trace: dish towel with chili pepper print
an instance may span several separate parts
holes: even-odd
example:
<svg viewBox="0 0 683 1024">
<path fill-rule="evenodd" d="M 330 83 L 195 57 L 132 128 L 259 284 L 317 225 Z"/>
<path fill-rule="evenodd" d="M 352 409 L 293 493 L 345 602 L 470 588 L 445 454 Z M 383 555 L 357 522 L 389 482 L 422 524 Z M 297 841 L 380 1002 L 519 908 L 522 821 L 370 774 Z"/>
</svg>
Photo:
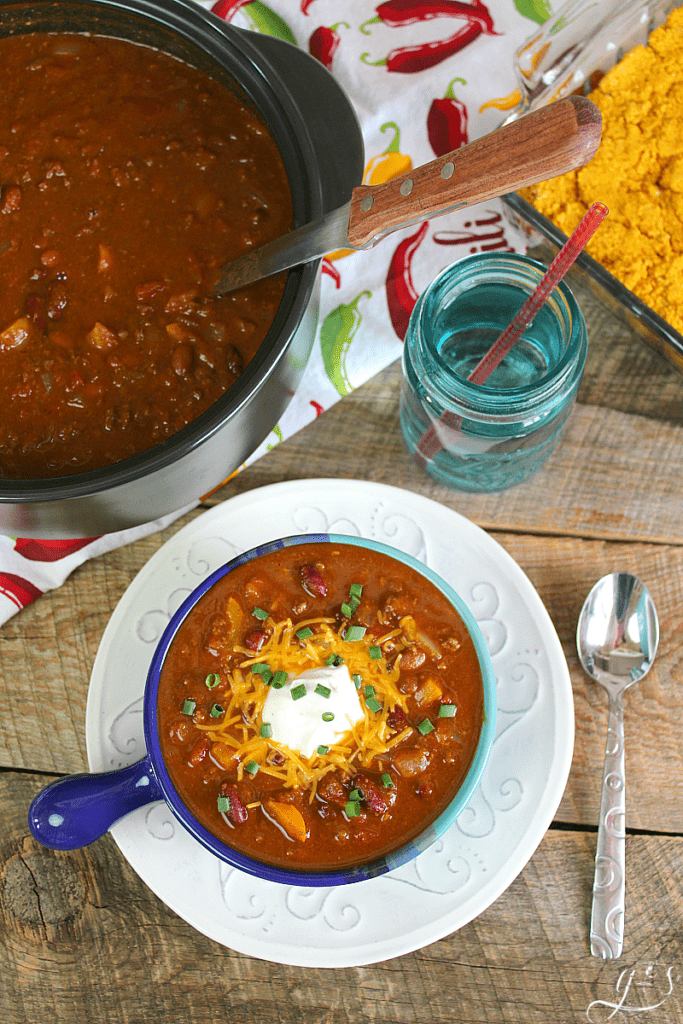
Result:
<svg viewBox="0 0 683 1024">
<path fill-rule="evenodd" d="M 363 131 L 366 160 L 363 182 L 369 184 L 381 183 L 494 130 L 520 101 L 513 56 L 526 39 L 561 6 L 560 0 L 272 0 L 194 0 L 204 8 L 238 27 L 278 37 L 307 51 L 327 67 L 343 87 L 354 106 Z M 490 251 L 526 251 L 526 238 L 506 220 L 502 203 L 497 201 L 427 221 L 389 236 L 365 253 L 343 250 L 332 253 L 323 261 L 320 317 L 313 351 L 301 384 L 280 422 L 247 462 L 256 460 L 399 357 L 409 317 L 418 295 L 444 267 L 471 253 Z M 85 560 L 160 529 L 188 510 L 184 509 L 175 516 L 116 534 L 77 541 L 40 541 L 0 537 L 0 623 L 47 590 L 58 586 Z"/>
</svg>

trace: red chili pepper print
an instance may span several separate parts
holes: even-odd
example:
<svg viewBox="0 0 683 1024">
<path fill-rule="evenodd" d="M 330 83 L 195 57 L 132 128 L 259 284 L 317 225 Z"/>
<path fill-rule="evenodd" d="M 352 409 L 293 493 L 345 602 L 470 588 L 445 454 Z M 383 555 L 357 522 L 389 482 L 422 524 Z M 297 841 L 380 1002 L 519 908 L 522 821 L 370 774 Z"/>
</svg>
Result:
<svg viewBox="0 0 683 1024">
<path fill-rule="evenodd" d="M 405 337 L 411 313 L 418 299 L 418 295 L 412 282 L 411 267 L 413 257 L 428 229 L 428 222 L 424 222 L 415 234 L 403 240 L 396 249 L 392 258 L 385 284 L 385 289 L 391 322 L 396 334 L 402 341 Z"/>
<path fill-rule="evenodd" d="M 341 274 L 332 261 L 326 257 L 322 261 L 322 273 L 328 275 L 334 280 L 336 289 L 339 289 L 341 285 Z"/>
<path fill-rule="evenodd" d="M 10 573 L 0 572 L 0 593 L 2 593 L 20 609 L 25 607 L 34 600 L 42 595 L 42 591 L 29 581 L 17 575 Z"/>
<path fill-rule="evenodd" d="M 316 413 L 316 418 L 320 416 L 324 412 L 324 408 L 321 404 L 314 400 L 310 400 L 309 402 L 313 407 Z"/>
<path fill-rule="evenodd" d="M 301 14 L 308 15 L 310 6 L 316 1 L 314 0 L 301 0 L 300 6 Z"/>
<path fill-rule="evenodd" d="M 250 0 L 217 0 L 211 8 L 211 12 L 229 22 L 239 9 L 252 1 Z"/>
<path fill-rule="evenodd" d="M 88 537 L 75 540 L 39 540 L 20 538 L 15 541 L 14 550 L 28 560 L 46 562 L 55 562 L 79 550 L 99 538 L 95 537 Z"/>
<path fill-rule="evenodd" d="M 370 54 L 363 54 L 360 59 L 371 66 L 385 65 L 388 72 L 407 74 L 414 74 L 428 69 L 440 63 L 466 47 L 480 36 L 482 31 L 478 25 L 464 25 L 456 34 L 442 40 L 430 42 L 423 44 L 393 49 L 382 61 L 370 62 L 364 59 Z"/>
<path fill-rule="evenodd" d="M 360 25 L 362 33 L 370 34 L 365 26 L 375 23 L 382 23 L 394 29 L 443 17 L 459 17 L 471 21 L 479 21 L 487 34 L 494 34 L 492 18 L 485 4 L 480 0 L 471 0 L 471 4 L 454 0 L 441 0 L 437 2 L 430 0 L 387 0 L 375 9 L 376 17 Z"/>
<path fill-rule="evenodd" d="M 333 59 L 340 43 L 340 35 L 336 30 L 339 25 L 343 25 L 347 28 L 351 27 L 345 22 L 339 22 L 330 27 L 320 26 L 311 34 L 309 41 L 309 54 L 320 61 L 328 70 L 332 70 Z"/>
<path fill-rule="evenodd" d="M 432 17 L 454 17 L 465 20 L 465 24 L 456 32 L 445 39 L 394 49 L 385 58 L 378 61 L 368 61 L 369 53 L 361 54 L 361 61 L 372 66 L 384 65 L 389 72 L 411 74 L 426 70 L 438 64 L 466 47 L 482 34 L 495 35 L 492 19 L 485 5 L 479 0 L 472 0 L 471 4 L 460 3 L 453 0 L 440 0 L 436 3 L 413 3 L 409 6 L 405 0 L 387 0 L 387 4 L 380 5 L 376 10 L 382 12 L 386 17 L 395 16 L 395 23 L 385 22 L 393 27 L 399 27 L 419 21 L 425 21 Z"/>
<path fill-rule="evenodd" d="M 456 98 L 453 89 L 455 82 L 466 84 L 462 78 L 455 78 L 450 83 L 444 97 L 440 99 L 435 99 L 431 104 L 427 119 L 427 129 L 429 141 L 435 156 L 439 157 L 455 150 L 468 143 L 468 115 L 466 105 Z"/>
</svg>

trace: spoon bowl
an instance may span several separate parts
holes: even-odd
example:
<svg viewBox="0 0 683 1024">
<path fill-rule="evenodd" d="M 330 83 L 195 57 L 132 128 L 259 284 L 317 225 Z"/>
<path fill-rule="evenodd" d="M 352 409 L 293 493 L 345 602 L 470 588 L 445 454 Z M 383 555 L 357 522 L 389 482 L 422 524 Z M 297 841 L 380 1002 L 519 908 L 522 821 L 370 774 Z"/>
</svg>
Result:
<svg viewBox="0 0 683 1024">
<path fill-rule="evenodd" d="M 594 585 L 583 606 L 577 628 L 577 649 L 582 666 L 587 674 L 606 689 L 609 697 L 609 718 L 599 822 L 590 935 L 592 955 L 606 959 L 618 958 L 622 953 L 625 885 L 625 796 L 623 694 L 626 689 L 644 677 L 652 666 L 658 645 L 659 631 L 656 609 L 648 590 L 638 578 L 628 573 L 617 572 L 605 576 Z"/>
</svg>

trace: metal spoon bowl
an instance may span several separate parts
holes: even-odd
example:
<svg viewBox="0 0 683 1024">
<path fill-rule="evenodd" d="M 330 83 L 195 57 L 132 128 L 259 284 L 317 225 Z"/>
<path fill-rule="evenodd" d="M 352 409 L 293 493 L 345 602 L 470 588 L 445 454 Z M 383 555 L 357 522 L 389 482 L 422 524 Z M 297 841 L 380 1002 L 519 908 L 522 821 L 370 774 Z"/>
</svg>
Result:
<svg viewBox="0 0 683 1024">
<path fill-rule="evenodd" d="M 623 694 L 627 688 L 644 677 L 651 667 L 657 650 L 659 631 L 656 609 L 648 590 L 639 579 L 629 573 L 614 573 L 604 577 L 594 585 L 583 606 L 577 628 L 577 649 L 582 666 L 588 675 L 606 689 L 609 697 L 609 716 L 596 856 L 590 936 L 592 954 L 603 959 L 618 958 L 622 953 L 625 885 L 625 796 Z"/>
</svg>

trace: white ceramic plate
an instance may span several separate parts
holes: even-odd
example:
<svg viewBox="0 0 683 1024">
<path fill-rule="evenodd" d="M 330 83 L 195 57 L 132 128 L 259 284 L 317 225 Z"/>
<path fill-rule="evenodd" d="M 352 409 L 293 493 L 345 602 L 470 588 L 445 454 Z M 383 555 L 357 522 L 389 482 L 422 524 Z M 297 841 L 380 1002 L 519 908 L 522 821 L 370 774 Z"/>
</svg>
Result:
<svg viewBox="0 0 683 1024">
<path fill-rule="evenodd" d="M 125 592 L 105 631 L 93 670 L 87 707 L 86 734 L 91 771 L 110 771 L 143 757 L 142 696 L 154 647 L 173 612 L 203 578 L 238 553 L 282 536 L 319 532 L 358 535 L 383 541 L 420 559 L 449 581 L 471 609 L 486 639 L 497 680 L 498 713 L 496 737 L 482 781 L 472 801 L 444 837 L 410 864 L 368 881 L 332 888 L 303 888 L 259 880 L 219 862 L 183 829 L 163 802 L 139 809 L 117 823 L 111 831 L 124 856 L 147 885 L 186 922 L 221 944 L 258 958 L 293 965 L 337 968 L 379 962 L 423 947 L 459 929 L 487 908 L 506 889 L 529 860 L 553 818 L 566 784 L 573 750 L 574 718 L 570 678 L 560 642 L 538 594 L 517 564 L 490 536 L 455 512 L 419 495 L 384 485 L 346 480 L 295 480 L 252 491 L 221 504 L 184 527 L 151 558 Z"/>
</svg>

